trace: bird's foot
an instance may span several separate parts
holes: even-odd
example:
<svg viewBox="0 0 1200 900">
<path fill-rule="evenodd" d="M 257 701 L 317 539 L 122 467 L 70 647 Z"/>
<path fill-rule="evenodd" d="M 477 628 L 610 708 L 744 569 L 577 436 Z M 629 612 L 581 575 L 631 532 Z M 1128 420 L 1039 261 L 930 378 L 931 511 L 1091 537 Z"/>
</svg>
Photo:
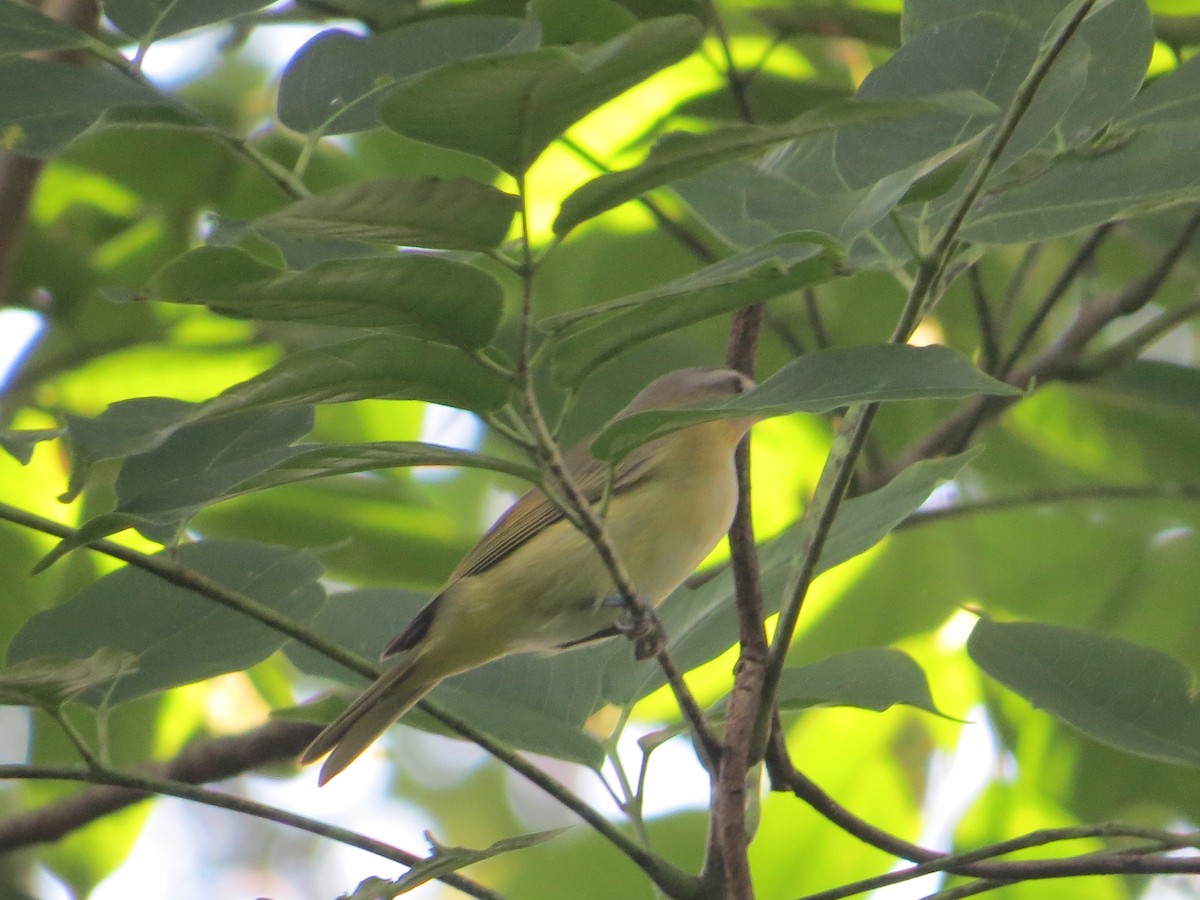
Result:
<svg viewBox="0 0 1200 900">
<path fill-rule="evenodd" d="M 653 614 L 640 614 L 630 609 L 621 595 L 608 595 L 601 600 L 601 606 L 613 607 L 618 606 L 623 608 L 622 614 L 615 624 L 616 630 L 634 642 L 635 658 L 640 661 L 657 656 L 665 646 L 661 631 Z M 644 612 L 651 610 L 649 604 L 642 600 Z"/>
</svg>

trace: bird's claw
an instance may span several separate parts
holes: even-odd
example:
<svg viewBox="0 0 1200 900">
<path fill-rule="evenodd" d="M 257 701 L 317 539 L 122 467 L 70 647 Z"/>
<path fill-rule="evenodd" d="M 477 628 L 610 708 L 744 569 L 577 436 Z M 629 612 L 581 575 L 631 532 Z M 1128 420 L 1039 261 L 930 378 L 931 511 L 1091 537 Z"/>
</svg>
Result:
<svg viewBox="0 0 1200 900">
<path fill-rule="evenodd" d="M 612 595 L 602 599 L 601 604 L 605 606 L 619 605 L 626 608 L 615 624 L 616 630 L 634 642 L 635 659 L 640 661 L 657 656 L 664 647 L 663 637 L 652 615 L 638 615 L 627 607 L 623 598 L 618 595 Z"/>
</svg>

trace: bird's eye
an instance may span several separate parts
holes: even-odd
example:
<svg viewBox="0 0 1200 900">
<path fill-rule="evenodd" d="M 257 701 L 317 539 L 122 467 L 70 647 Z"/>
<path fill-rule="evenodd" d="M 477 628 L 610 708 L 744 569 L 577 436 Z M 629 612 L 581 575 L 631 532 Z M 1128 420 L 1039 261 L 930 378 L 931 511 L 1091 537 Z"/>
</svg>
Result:
<svg viewBox="0 0 1200 900">
<path fill-rule="evenodd" d="M 745 392 L 748 388 L 748 382 L 746 378 L 739 374 L 733 378 L 731 386 L 734 393 L 740 394 Z"/>
</svg>

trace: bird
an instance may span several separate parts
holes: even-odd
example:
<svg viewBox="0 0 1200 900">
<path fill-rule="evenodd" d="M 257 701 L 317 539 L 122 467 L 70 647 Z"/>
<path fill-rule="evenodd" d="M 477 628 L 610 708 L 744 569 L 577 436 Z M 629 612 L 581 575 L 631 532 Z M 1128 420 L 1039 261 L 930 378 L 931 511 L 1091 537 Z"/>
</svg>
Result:
<svg viewBox="0 0 1200 900">
<path fill-rule="evenodd" d="M 382 658 L 401 657 L 329 724 L 300 755 L 301 766 L 328 755 L 317 780 L 321 786 L 346 768 L 398 719 L 443 679 L 513 653 L 559 651 L 620 633 L 628 613 L 596 548 L 539 488 L 521 496 L 495 523 L 453 571 L 444 585 L 385 648 Z M 632 450 L 614 468 L 593 458 L 586 440 L 563 455 L 565 467 L 590 503 L 597 504 L 606 494 L 605 527 L 639 597 L 656 606 L 688 578 L 730 529 L 738 501 L 735 449 L 758 417 L 749 415 L 699 423 L 654 439 Z M 694 367 L 670 372 L 654 380 L 614 417 L 614 421 L 638 412 L 723 401 L 753 388 L 750 377 L 728 368 Z"/>
</svg>

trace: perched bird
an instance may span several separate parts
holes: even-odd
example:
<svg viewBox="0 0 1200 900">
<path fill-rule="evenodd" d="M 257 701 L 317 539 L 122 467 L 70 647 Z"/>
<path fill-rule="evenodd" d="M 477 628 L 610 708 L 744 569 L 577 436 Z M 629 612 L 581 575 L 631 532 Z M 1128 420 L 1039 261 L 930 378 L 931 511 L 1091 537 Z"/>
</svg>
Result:
<svg viewBox="0 0 1200 900">
<path fill-rule="evenodd" d="M 405 712 L 446 677 L 513 653 L 558 650 L 617 633 L 624 611 L 611 577 L 594 546 L 539 489 L 527 493 L 505 512 L 461 562 L 438 593 L 385 648 L 384 657 L 405 653 L 397 665 L 385 672 L 307 747 L 299 761 L 305 765 L 329 754 L 318 779 L 321 785 L 343 770 Z M 566 466 L 589 502 L 598 503 L 608 485 L 606 529 L 638 595 L 656 606 L 688 577 L 724 536 L 731 524 L 738 496 L 733 451 L 756 418 L 722 419 L 691 426 L 645 443 L 619 462 L 609 484 L 608 466 L 592 458 L 586 441 L 565 455 Z M 754 386 L 750 378 L 727 368 L 689 368 L 663 375 L 640 392 L 616 417 L 651 409 L 673 408 L 732 397 Z"/>
</svg>

